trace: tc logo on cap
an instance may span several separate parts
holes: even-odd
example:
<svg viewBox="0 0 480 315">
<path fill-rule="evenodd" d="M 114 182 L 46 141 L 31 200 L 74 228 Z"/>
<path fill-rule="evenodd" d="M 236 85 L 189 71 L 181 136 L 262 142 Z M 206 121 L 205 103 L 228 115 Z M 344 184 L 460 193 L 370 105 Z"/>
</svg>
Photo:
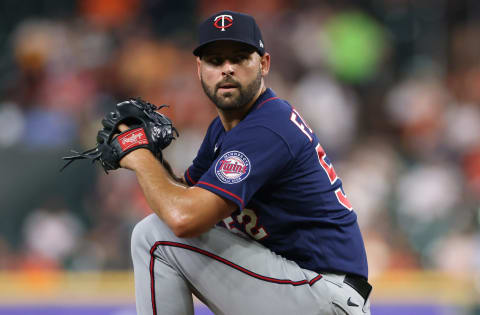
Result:
<svg viewBox="0 0 480 315">
<path fill-rule="evenodd" d="M 233 17 L 230 15 L 220 15 L 216 17 L 215 17 L 213 25 L 217 28 L 221 29 L 221 31 L 225 31 L 225 28 L 231 27 L 233 24 Z M 225 21 L 226 19 L 227 23 L 226 25 Z M 219 25 L 220 21 L 222 23 Z"/>
</svg>

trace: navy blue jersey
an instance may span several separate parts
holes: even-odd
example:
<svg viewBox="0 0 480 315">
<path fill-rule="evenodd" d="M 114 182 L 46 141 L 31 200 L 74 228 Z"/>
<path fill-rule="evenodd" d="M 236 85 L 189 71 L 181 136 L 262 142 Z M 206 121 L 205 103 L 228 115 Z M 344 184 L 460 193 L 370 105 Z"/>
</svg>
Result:
<svg viewBox="0 0 480 315">
<path fill-rule="evenodd" d="M 188 183 L 208 190 L 237 204 L 238 210 L 220 223 L 228 229 L 246 234 L 279 255 L 296 262 L 300 267 L 320 272 L 335 272 L 356 274 L 368 278 L 367 260 L 362 237 L 357 222 L 357 217 L 342 188 L 342 183 L 327 157 L 316 136 L 299 114 L 289 103 L 276 97 L 271 89 L 267 89 L 258 99 L 244 119 L 230 131 L 226 132 L 219 118 L 214 119 L 209 128 L 197 156 L 184 174 Z"/>
</svg>

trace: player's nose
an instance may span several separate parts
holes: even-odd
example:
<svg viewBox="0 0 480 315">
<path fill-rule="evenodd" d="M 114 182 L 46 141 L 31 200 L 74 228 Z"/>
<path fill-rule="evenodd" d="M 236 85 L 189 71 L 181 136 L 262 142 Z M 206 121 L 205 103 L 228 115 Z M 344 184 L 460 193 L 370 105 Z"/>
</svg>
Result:
<svg viewBox="0 0 480 315">
<path fill-rule="evenodd" d="M 224 76 L 228 75 L 233 76 L 235 72 L 234 66 L 233 62 L 232 64 L 229 60 L 226 60 L 222 65 L 222 75 Z"/>
</svg>

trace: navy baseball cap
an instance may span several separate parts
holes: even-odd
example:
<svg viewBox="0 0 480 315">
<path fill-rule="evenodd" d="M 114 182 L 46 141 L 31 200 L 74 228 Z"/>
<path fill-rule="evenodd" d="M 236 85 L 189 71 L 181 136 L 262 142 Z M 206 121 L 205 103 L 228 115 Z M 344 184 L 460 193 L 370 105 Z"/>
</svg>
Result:
<svg viewBox="0 0 480 315">
<path fill-rule="evenodd" d="M 230 11 L 223 11 L 213 15 L 203 22 L 199 27 L 198 33 L 199 45 L 192 53 L 196 56 L 201 56 L 201 51 L 207 44 L 221 40 L 226 40 L 244 43 L 253 47 L 262 57 L 265 52 L 262 36 L 259 28 L 255 20 L 252 16 L 246 14 Z"/>
</svg>

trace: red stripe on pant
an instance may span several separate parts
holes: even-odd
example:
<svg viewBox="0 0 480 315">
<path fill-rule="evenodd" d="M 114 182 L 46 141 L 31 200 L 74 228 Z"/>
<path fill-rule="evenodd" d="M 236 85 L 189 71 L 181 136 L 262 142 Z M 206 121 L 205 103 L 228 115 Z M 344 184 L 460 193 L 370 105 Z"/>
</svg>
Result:
<svg viewBox="0 0 480 315">
<path fill-rule="evenodd" d="M 304 285 L 307 284 L 311 286 L 323 277 L 320 274 L 311 280 L 303 280 L 295 281 L 287 279 L 278 279 L 260 275 L 223 258 L 219 256 L 209 252 L 193 246 L 176 242 L 166 241 L 158 241 L 151 247 L 150 254 L 151 256 L 149 269 L 150 269 L 151 297 L 153 313 L 155 315 L 157 315 L 156 303 L 155 298 L 155 288 L 154 269 L 155 259 L 154 252 L 160 245 L 165 246 L 169 246 L 186 249 L 203 255 L 211 258 L 217 261 L 235 269 L 243 273 L 260 280 L 280 284 L 286 284 L 296 286 Z"/>
<path fill-rule="evenodd" d="M 151 256 L 149 270 L 150 268 L 150 274 L 151 294 L 151 298 L 153 313 L 155 315 L 157 315 L 156 307 L 155 292 L 155 285 L 154 270 L 154 266 L 155 258 L 153 254 L 158 246 L 156 242 L 155 245 L 151 248 L 150 253 Z"/>
</svg>

